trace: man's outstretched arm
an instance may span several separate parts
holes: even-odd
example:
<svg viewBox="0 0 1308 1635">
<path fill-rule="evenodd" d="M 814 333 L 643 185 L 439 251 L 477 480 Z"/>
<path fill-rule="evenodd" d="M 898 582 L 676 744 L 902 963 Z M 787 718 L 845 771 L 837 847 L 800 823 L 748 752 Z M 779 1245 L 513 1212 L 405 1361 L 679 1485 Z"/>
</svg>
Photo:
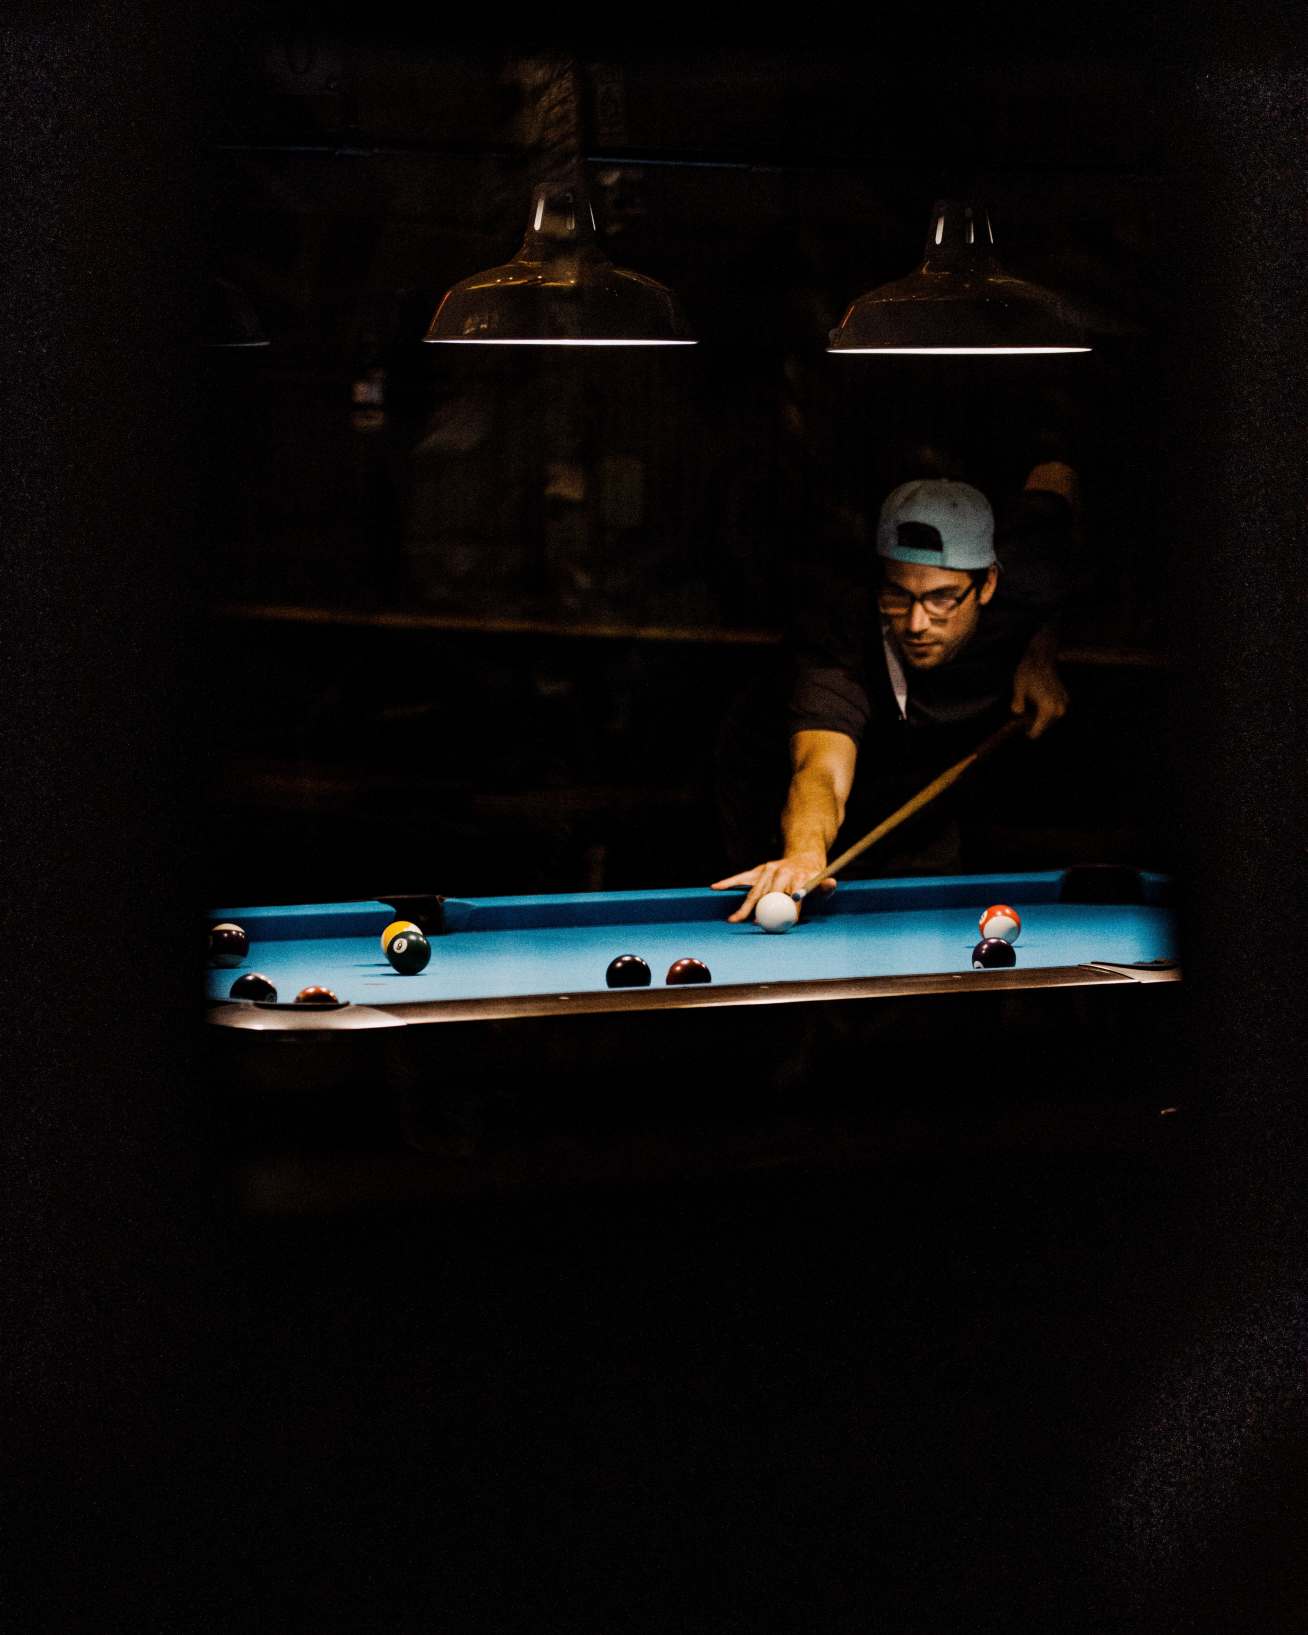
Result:
<svg viewBox="0 0 1308 1635">
<path fill-rule="evenodd" d="M 747 896 L 728 918 L 732 923 L 750 919 L 759 900 L 770 892 L 792 893 L 826 866 L 830 847 L 840 829 L 853 781 L 858 751 L 855 741 L 842 733 L 812 730 L 795 733 L 791 740 L 792 777 L 781 819 L 783 856 L 714 883 L 712 889 L 747 888 Z M 835 881 L 826 881 L 821 889 L 834 889 Z"/>
</svg>

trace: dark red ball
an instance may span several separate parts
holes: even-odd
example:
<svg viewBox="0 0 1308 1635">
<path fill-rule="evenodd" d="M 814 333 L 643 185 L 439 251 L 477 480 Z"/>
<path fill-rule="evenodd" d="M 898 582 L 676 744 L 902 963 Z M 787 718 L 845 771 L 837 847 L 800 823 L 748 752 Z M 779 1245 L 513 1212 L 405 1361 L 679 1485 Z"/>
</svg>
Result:
<svg viewBox="0 0 1308 1635">
<path fill-rule="evenodd" d="M 688 957 L 677 960 L 668 970 L 666 978 L 667 985 L 680 985 L 700 983 L 707 983 L 711 981 L 711 972 L 705 963 L 697 959 Z"/>
<path fill-rule="evenodd" d="M 323 986 L 311 985 L 300 990 L 295 997 L 295 1004 L 310 1007 L 319 1007 L 340 1006 L 341 1001 L 331 990 Z"/>
</svg>

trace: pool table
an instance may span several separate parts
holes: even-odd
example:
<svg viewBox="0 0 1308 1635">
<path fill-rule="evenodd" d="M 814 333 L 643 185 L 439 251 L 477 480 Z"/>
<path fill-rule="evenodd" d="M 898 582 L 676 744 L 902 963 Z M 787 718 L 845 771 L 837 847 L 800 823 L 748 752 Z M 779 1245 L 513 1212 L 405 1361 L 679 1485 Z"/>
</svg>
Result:
<svg viewBox="0 0 1308 1635">
<path fill-rule="evenodd" d="M 213 918 L 240 923 L 250 936 L 251 951 L 239 970 L 212 968 L 207 975 L 213 1022 L 222 1026 L 269 1031 L 378 1028 L 533 1015 L 734 1005 L 1172 980 L 1180 973 L 1168 878 L 1135 871 L 1079 869 L 1023 874 L 861 880 L 843 883 L 828 899 L 812 898 L 790 932 L 768 934 L 755 924 L 726 921 L 742 895 L 703 888 L 467 899 L 414 895 L 350 903 L 222 909 Z M 1022 920 L 1014 968 L 977 972 L 971 964 L 981 910 L 997 902 L 1017 908 Z M 431 936 L 432 958 L 425 970 L 407 977 L 392 969 L 380 948 L 380 932 L 396 918 L 411 918 Z M 610 990 L 604 976 L 615 956 L 641 955 L 653 974 L 648 988 Z M 225 1002 L 235 976 L 257 969 L 278 988 L 278 1002 Z M 708 965 L 712 980 L 707 984 L 668 986 L 664 976 L 673 962 L 689 955 Z M 340 1008 L 306 1009 L 292 1001 L 309 984 L 327 987 L 341 1000 Z"/>
<path fill-rule="evenodd" d="M 260 1182 L 269 1209 L 313 1193 L 304 1154 L 331 1152 L 385 1198 L 432 1185 L 431 1163 L 442 1162 L 442 1185 L 462 1186 L 473 1157 L 516 1151 L 538 1172 L 563 1162 L 626 1176 L 634 1167 L 632 1130 L 672 1174 L 701 1170 L 729 1147 L 749 1150 L 748 1165 L 808 1153 L 819 1126 L 842 1154 L 855 1150 L 873 1119 L 878 1143 L 931 1115 L 952 1141 L 1019 1102 L 1081 1109 L 1054 1117 L 1064 1132 L 1090 1107 L 1130 1108 L 1147 1122 L 1176 1096 L 1161 1076 L 1182 985 L 1169 880 L 1136 870 L 1081 868 L 1038 873 L 844 881 L 827 901 L 809 900 L 799 924 L 783 935 L 725 919 L 741 894 L 692 889 L 464 899 L 416 894 L 345 903 L 220 909 L 212 917 L 242 924 L 252 943 L 240 968 L 209 968 L 206 1065 L 221 1104 L 242 1110 L 241 1143 L 275 1147 L 299 1178 Z M 970 962 L 982 910 L 999 901 L 1022 916 L 1014 968 L 974 971 Z M 400 976 L 380 950 L 380 931 L 396 917 L 413 918 L 429 932 L 433 956 L 423 973 Z M 648 988 L 608 989 L 604 976 L 612 959 L 638 953 L 653 973 Z M 261 971 L 279 990 L 276 1003 L 228 1001 L 230 985 L 243 971 Z M 689 955 L 709 965 L 711 983 L 669 987 L 668 966 Z M 289 1002 L 307 984 L 331 988 L 340 1004 L 313 1010 Z"/>
</svg>

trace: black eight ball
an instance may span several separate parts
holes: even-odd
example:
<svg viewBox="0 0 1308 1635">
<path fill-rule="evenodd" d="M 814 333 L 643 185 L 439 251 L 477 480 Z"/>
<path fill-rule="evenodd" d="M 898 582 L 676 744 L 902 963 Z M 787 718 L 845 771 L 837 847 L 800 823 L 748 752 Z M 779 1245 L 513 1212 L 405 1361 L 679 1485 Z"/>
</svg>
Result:
<svg viewBox="0 0 1308 1635">
<path fill-rule="evenodd" d="M 609 965 L 606 972 L 606 985 L 611 988 L 623 988 L 649 986 L 652 980 L 650 966 L 637 955 L 627 954 L 615 958 Z"/>
<path fill-rule="evenodd" d="M 972 954 L 972 965 L 974 969 L 990 969 L 1016 966 L 1016 953 L 1011 943 L 1002 938 L 985 938 L 974 947 Z"/>
<path fill-rule="evenodd" d="M 275 1002 L 277 998 L 277 990 L 273 983 L 261 973 L 250 972 L 242 975 L 235 980 L 229 992 L 229 997 L 236 1000 Z"/>
<path fill-rule="evenodd" d="M 430 942 L 418 931 L 405 931 L 397 934 L 390 939 L 386 949 L 386 958 L 398 973 L 406 975 L 415 974 L 422 971 L 430 961 L 431 953 Z"/>
</svg>

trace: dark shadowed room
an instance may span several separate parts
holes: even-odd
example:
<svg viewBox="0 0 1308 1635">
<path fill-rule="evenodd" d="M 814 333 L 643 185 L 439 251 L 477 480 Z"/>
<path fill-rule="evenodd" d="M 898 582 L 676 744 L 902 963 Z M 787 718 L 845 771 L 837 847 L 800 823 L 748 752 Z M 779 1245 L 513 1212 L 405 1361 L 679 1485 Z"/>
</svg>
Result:
<svg viewBox="0 0 1308 1635">
<path fill-rule="evenodd" d="M 623 1635 L 627 1632 L 1270 1632 L 1302 1628 L 1302 825 L 1300 821 L 1304 66 L 1282 37 L 1134 15 L 880 22 L 791 17 L 785 32 L 649 10 L 604 25 L 233 2 L 201 15 L 21 6 L 6 39 L 14 556 L 5 624 L 13 1022 L 13 1479 L 17 1629 Z"/>
</svg>

